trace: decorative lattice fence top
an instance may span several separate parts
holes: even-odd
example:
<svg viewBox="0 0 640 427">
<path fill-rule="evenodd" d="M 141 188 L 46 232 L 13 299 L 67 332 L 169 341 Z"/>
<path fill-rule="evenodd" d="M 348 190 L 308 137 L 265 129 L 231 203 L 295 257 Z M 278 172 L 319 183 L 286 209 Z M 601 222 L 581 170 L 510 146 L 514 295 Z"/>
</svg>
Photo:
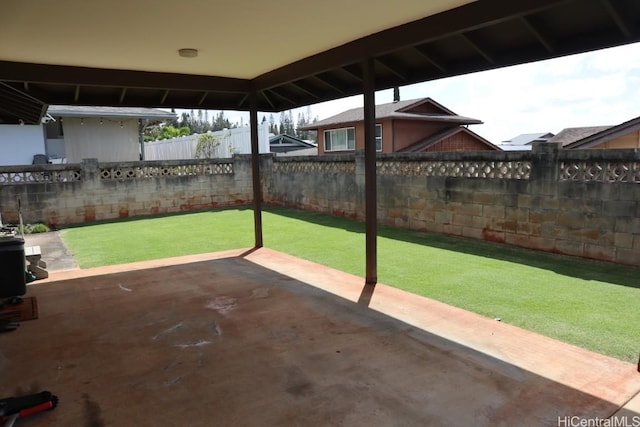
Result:
<svg viewBox="0 0 640 427">
<path fill-rule="evenodd" d="M 531 163 L 528 161 L 429 161 L 425 160 L 411 161 L 390 161 L 377 161 L 377 172 L 381 175 L 397 175 L 420 176 L 449 177 L 482 178 L 527 179 L 529 179 L 531 170 Z"/>
<path fill-rule="evenodd" d="M 608 182 L 631 182 L 640 183 L 640 162 L 634 161 L 585 161 L 573 160 L 571 161 L 564 161 L 560 162 L 560 172 L 559 176 L 561 181 L 585 181 Z"/>
<path fill-rule="evenodd" d="M 355 174 L 355 163 L 352 161 L 347 162 L 343 161 L 295 161 L 293 162 L 273 162 L 273 168 L 274 172 L 281 173 L 309 173 L 338 174 Z"/>
<path fill-rule="evenodd" d="M 75 169 L 53 170 L 31 170 L 4 172 L 0 172 L 0 185 L 22 184 L 37 183 L 47 183 L 70 182 L 81 181 L 81 172 L 79 168 Z"/>
<path fill-rule="evenodd" d="M 233 162 L 224 162 L 222 163 L 194 164 L 170 165 L 155 165 L 100 167 L 100 178 L 104 180 L 116 180 L 129 179 L 148 178 L 170 176 L 187 176 L 210 175 L 226 175 L 234 173 Z"/>
</svg>

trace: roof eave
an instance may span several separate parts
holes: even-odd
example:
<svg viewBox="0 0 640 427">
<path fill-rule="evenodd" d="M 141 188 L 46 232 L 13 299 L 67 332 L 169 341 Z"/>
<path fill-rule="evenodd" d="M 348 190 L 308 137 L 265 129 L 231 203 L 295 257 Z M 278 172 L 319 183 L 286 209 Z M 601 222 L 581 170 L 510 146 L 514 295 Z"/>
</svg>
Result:
<svg viewBox="0 0 640 427">
<path fill-rule="evenodd" d="M 591 148 L 634 131 L 640 130 L 640 117 L 635 118 L 616 126 L 609 128 L 590 136 L 577 141 L 572 142 L 563 146 L 563 148 L 571 149 L 582 148 Z"/>
</svg>

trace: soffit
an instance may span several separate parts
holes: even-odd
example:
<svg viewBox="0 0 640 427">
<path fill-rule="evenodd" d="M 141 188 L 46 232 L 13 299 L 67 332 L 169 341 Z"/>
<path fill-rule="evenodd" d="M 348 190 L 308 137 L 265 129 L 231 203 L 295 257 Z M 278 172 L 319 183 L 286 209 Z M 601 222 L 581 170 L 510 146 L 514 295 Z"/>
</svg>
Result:
<svg viewBox="0 0 640 427">
<path fill-rule="evenodd" d="M 348 2 L 327 1 L 310 3 L 288 0 L 273 2 L 242 0 L 159 2 L 128 1 L 92 2 L 59 1 L 50 3 L 8 0 L 0 17 L 0 82 L 46 104 L 249 110 L 250 93 L 255 93 L 258 111 L 274 112 L 362 93 L 362 62 L 367 56 L 374 59 L 375 86 L 377 90 L 640 41 L 640 3 L 636 0 L 551 0 L 403 1 L 355 0 Z M 185 47 L 201 49 L 198 58 L 178 58 L 175 50 Z M 13 104 L 0 100 L 0 111 L 11 111 Z M 19 120 L 19 115 L 0 115 L 0 121 Z"/>
</svg>

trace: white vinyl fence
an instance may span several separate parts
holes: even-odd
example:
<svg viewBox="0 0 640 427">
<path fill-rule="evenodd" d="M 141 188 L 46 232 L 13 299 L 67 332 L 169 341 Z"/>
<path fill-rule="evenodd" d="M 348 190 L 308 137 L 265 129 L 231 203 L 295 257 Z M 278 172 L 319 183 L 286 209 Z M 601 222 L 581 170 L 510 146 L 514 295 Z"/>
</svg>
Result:
<svg viewBox="0 0 640 427">
<path fill-rule="evenodd" d="M 192 135 L 165 140 L 148 142 L 144 144 L 145 156 L 145 160 L 169 160 L 194 159 L 199 135 Z M 220 143 L 215 149 L 214 158 L 230 158 L 235 154 L 251 154 L 251 148 L 250 127 L 242 127 L 213 132 L 211 133 L 218 137 Z M 258 126 L 258 136 L 259 154 L 270 153 L 269 142 L 268 125 L 264 124 Z"/>
</svg>

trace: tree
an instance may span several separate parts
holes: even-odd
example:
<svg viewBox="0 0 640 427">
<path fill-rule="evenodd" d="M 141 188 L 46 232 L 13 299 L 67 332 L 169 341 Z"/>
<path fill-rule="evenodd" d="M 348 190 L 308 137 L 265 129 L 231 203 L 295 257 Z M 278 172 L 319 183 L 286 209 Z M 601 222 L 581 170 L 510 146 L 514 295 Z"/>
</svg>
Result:
<svg viewBox="0 0 640 427">
<path fill-rule="evenodd" d="M 179 127 L 189 127 L 190 123 L 190 119 L 191 121 L 189 114 L 185 112 L 183 112 L 179 121 L 178 124 Z"/>
<path fill-rule="evenodd" d="M 299 114 L 298 112 L 298 117 L 296 127 L 296 136 L 301 139 L 308 139 L 308 135 L 309 131 L 299 129 L 302 127 L 306 126 L 308 123 L 304 113 L 300 112 Z"/>
<path fill-rule="evenodd" d="M 293 119 L 293 115 L 291 110 L 288 110 L 287 115 L 287 124 L 288 126 L 287 130 L 287 134 L 294 136 L 295 136 L 295 124 Z"/>
<path fill-rule="evenodd" d="M 178 119 L 176 113 L 175 108 L 172 108 L 171 111 L 175 116 L 173 118 L 166 121 L 167 125 L 170 125 L 174 127 L 180 127 L 178 121 Z"/>
<path fill-rule="evenodd" d="M 316 138 L 315 131 L 306 130 L 302 130 L 299 128 L 305 127 L 309 125 L 318 121 L 317 117 L 314 119 L 312 119 L 312 114 L 311 107 L 308 105 L 305 112 L 299 112 L 296 124 L 295 136 L 299 138 L 305 140 L 311 140 Z"/>
<path fill-rule="evenodd" d="M 143 127 L 144 140 L 145 142 L 152 141 L 169 139 L 178 137 L 183 136 L 190 135 L 191 131 L 189 127 L 178 127 L 171 125 L 167 125 L 162 123 L 158 124 L 156 123 L 154 124 L 148 124 Z"/>
<path fill-rule="evenodd" d="M 210 159 L 214 157 L 216 153 L 216 148 L 220 145 L 220 141 L 218 137 L 210 133 L 206 133 L 199 136 L 195 154 L 195 159 Z"/>
<path fill-rule="evenodd" d="M 233 128 L 234 127 L 231 123 L 225 116 L 223 111 L 219 111 L 218 113 L 213 121 L 212 127 L 211 131 L 217 131 L 225 129 Z"/>
<path fill-rule="evenodd" d="M 275 125 L 275 120 L 273 114 L 270 114 L 269 119 L 269 132 L 275 135 L 279 134 L 278 129 L 276 123 Z"/>
<path fill-rule="evenodd" d="M 295 127 L 293 121 L 292 110 L 285 111 L 281 112 L 280 121 L 280 134 L 287 134 L 295 137 Z"/>
</svg>

